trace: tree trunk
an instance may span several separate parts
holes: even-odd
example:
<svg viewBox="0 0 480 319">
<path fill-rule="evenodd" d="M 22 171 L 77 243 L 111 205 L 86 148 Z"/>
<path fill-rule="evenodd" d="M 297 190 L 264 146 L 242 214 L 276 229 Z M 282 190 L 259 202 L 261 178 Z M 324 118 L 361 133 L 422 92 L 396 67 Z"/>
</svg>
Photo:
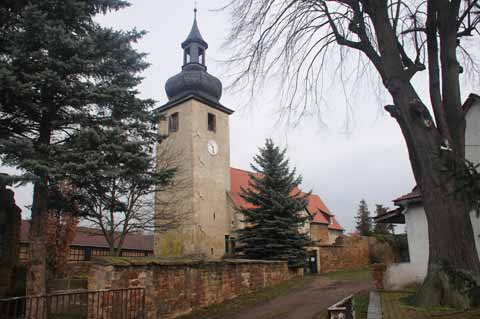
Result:
<svg viewBox="0 0 480 319">
<path fill-rule="evenodd" d="M 47 214 L 47 202 L 48 194 L 46 177 L 35 183 L 34 188 L 32 211 L 32 217 L 30 229 L 30 247 L 31 257 L 27 274 L 27 295 L 31 296 L 36 295 L 42 295 L 46 293 L 46 272 L 47 268 L 46 263 L 46 248 L 44 235 L 46 212 Z"/>
<path fill-rule="evenodd" d="M 27 273 L 26 293 L 30 296 L 37 295 L 44 295 L 46 292 L 46 277 L 47 267 L 46 258 L 47 254 L 46 243 L 44 234 L 48 212 L 48 174 L 40 169 L 35 172 L 39 180 L 34 183 L 33 200 L 31 212 L 30 239 L 30 252 L 31 257 Z M 36 152 L 48 163 L 48 151 L 45 151 L 50 144 L 51 134 L 50 122 L 48 120 L 48 114 L 44 114 L 44 119 L 40 126 L 40 133 Z"/>
<path fill-rule="evenodd" d="M 428 223 L 429 245 L 429 251 L 428 274 L 417 296 L 417 302 L 423 306 L 445 305 L 466 308 L 475 303 L 471 295 L 470 283 L 467 278 L 474 278 L 477 286 L 480 275 L 480 262 L 477 254 L 471 221 L 469 205 L 463 200 L 453 195 L 455 188 L 455 181 L 445 172 L 440 168 L 448 156 L 453 156 L 453 152 L 440 150 L 443 139 L 434 124 L 425 106 L 420 100 L 412 86 L 407 82 L 400 81 L 389 88 L 394 99 L 395 105 L 386 108 L 397 121 L 401 128 L 407 143 L 411 163 L 416 181 L 422 192 L 423 202 Z"/>
</svg>

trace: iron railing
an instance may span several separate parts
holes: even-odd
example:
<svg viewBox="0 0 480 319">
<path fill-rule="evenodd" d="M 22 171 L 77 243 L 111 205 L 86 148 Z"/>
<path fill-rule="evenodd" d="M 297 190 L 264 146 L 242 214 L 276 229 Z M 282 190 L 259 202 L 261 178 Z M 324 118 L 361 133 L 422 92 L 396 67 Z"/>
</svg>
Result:
<svg viewBox="0 0 480 319">
<path fill-rule="evenodd" d="M 105 319 L 143 319 L 145 310 L 145 293 L 144 288 L 130 288 L 129 289 L 91 290 L 51 294 L 43 296 L 31 297 L 18 297 L 6 299 L 0 299 L 0 318 L 3 319 Z"/>
<path fill-rule="evenodd" d="M 354 312 L 353 305 L 353 295 L 350 295 L 328 308 L 328 319 L 353 319 L 354 317 L 353 310 Z"/>
</svg>

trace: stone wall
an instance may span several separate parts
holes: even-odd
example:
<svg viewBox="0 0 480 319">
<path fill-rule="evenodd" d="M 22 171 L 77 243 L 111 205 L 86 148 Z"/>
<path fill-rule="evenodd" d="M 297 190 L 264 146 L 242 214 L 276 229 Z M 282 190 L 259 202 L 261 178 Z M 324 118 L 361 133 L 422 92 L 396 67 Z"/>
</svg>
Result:
<svg viewBox="0 0 480 319">
<path fill-rule="evenodd" d="M 368 237 L 356 236 L 344 236 L 333 245 L 329 246 L 319 246 L 319 259 L 320 267 L 319 272 L 324 273 L 341 270 L 349 270 L 367 267 L 370 263 L 370 253 Z"/>
<path fill-rule="evenodd" d="M 320 242 L 322 244 L 330 244 L 328 225 L 324 224 L 316 223 L 311 223 L 310 226 L 310 235 L 312 240 Z"/>
<path fill-rule="evenodd" d="M 236 260 L 208 261 L 188 260 L 170 260 L 155 258 L 130 259 L 124 258 L 99 258 L 94 261 L 90 269 L 88 289 L 109 289 L 145 287 L 146 318 L 172 318 L 211 305 L 220 303 L 230 299 L 281 283 L 294 277 L 303 275 L 303 270 L 295 271 L 289 269 L 286 262 Z"/>
</svg>

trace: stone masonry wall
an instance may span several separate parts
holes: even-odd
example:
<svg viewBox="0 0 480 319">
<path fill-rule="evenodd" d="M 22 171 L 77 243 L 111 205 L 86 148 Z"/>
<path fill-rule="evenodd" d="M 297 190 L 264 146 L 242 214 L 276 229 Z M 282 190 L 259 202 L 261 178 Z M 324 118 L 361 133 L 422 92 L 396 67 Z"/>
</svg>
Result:
<svg viewBox="0 0 480 319">
<path fill-rule="evenodd" d="M 146 319 L 161 318 L 173 318 L 210 305 L 217 304 L 230 299 L 281 283 L 294 277 L 303 275 L 303 271 L 297 271 L 289 270 L 286 262 L 255 261 L 239 260 L 206 261 L 182 260 L 176 261 L 154 258 L 147 258 L 140 260 L 130 261 L 126 258 L 102 258 L 93 263 L 90 269 L 88 289 L 109 289 L 145 287 Z"/>
<path fill-rule="evenodd" d="M 321 243 L 322 244 L 330 244 L 329 235 L 328 225 L 316 223 L 311 223 L 310 226 L 310 234 L 313 241 L 317 241 Z"/>
<path fill-rule="evenodd" d="M 320 267 L 319 272 L 324 273 L 341 270 L 352 270 L 367 267 L 370 263 L 370 253 L 368 237 L 354 236 L 343 236 L 341 241 L 337 241 L 334 245 L 328 246 L 319 246 L 319 255 Z"/>
</svg>

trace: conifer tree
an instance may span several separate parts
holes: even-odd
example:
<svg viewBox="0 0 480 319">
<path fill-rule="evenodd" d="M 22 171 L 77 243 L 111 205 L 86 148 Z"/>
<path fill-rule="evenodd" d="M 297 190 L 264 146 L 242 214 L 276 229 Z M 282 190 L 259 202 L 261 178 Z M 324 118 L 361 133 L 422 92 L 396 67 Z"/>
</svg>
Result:
<svg viewBox="0 0 480 319">
<path fill-rule="evenodd" d="M 286 150 L 281 150 L 273 144 L 272 139 L 267 139 L 264 147 L 259 149 L 260 153 L 254 157 L 254 164 L 250 164 L 254 172 L 250 174 L 249 187 L 241 190 L 240 196 L 250 205 L 238 208 L 238 212 L 243 217 L 246 227 L 236 232 L 238 243 L 237 250 L 243 258 L 271 260 L 287 260 L 291 267 L 303 266 L 307 256 L 305 247 L 310 242 L 307 236 L 299 231 L 300 227 L 304 225 L 306 218 L 300 214 L 306 209 L 308 203 L 307 194 L 302 193 L 298 187 L 303 179 L 296 175 L 296 170 L 289 167 L 289 161 L 285 157 Z"/>
<path fill-rule="evenodd" d="M 153 101 L 138 99 L 136 87 L 141 81 L 139 74 L 148 66 L 144 59 L 145 55 L 136 51 L 132 46 L 145 33 L 137 31 L 117 31 L 100 26 L 95 20 L 96 15 L 128 7 L 128 2 L 120 0 L 14 0 L 0 1 L 0 154 L 2 162 L 34 175 L 34 184 L 30 233 L 31 261 L 27 278 L 27 294 L 38 295 L 45 294 L 46 249 L 43 229 L 49 206 L 48 196 L 49 188 L 70 174 L 59 160 L 60 155 L 69 152 L 69 140 L 84 127 L 104 124 L 118 113 L 131 127 L 136 129 L 149 139 L 148 127 L 151 119 L 147 110 L 153 106 Z"/>
<path fill-rule="evenodd" d="M 371 234 L 372 226 L 370 215 L 366 201 L 363 198 L 360 202 L 356 218 L 355 216 L 356 222 L 356 229 L 359 233 L 360 235 L 364 236 L 368 236 Z"/>
</svg>

